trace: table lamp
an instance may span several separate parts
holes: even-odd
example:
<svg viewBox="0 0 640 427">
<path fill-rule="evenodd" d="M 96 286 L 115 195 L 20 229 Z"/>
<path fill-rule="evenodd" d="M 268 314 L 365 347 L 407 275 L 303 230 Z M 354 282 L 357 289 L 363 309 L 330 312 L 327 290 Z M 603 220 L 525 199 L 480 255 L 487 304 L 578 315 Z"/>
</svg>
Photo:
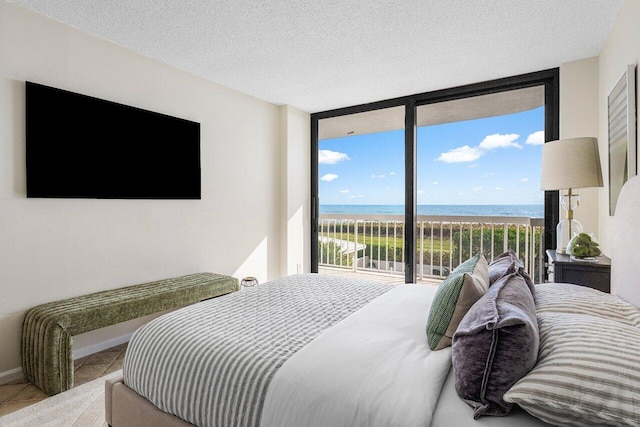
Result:
<svg viewBox="0 0 640 427">
<path fill-rule="evenodd" d="M 541 190 L 567 190 L 566 196 L 561 194 L 561 204 L 567 212 L 567 218 L 560 221 L 557 226 L 557 245 L 556 252 L 562 254 L 566 253 L 566 248 L 569 241 L 574 235 L 583 232 L 583 226 L 573 218 L 573 210 L 579 206 L 579 195 L 573 192 L 574 188 L 603 187 L 603 182 L 597 142 L 597 138 L 587 137 L 580 137 L 547 142 L 542 147 L 542 167 Z"/>
</svg>

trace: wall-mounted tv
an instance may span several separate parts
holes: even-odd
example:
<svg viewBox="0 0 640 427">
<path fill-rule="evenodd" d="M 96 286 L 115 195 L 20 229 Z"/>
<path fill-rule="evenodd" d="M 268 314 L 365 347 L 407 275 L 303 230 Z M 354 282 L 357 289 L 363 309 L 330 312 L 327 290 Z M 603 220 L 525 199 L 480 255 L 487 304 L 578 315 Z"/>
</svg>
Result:
<svg viewBox="0 0 640 427">
<path fill-rule="evenodd" d="M 27 198 L 93 198 L 116 199 L 201 199 L 200 149 L 200 124 L 190 121 L 26 81 L 26 168 Z"/>
</svg>

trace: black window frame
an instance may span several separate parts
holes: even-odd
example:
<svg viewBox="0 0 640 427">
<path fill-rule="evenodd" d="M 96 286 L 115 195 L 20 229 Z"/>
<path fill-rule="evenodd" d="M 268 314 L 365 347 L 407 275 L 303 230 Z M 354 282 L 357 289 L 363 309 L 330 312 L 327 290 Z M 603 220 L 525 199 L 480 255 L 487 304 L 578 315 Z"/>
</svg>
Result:
<svg viewBox="0 0 640 427">
<path fill-rule="evenodd" d="M 311 272 L 318 273 L 318 221 L 319 217 L 318 180 L 318 120 L 400 106 L 405 106 L 405 218 L 404 235 L 405 283 L 415 283 L 416 279 L 416 182 L 417 169 L 416 154 L 417 107 L 425 105 L 538 86 L 544 86 L 545 96 L 545 142 L 559 139 L 559 67 L 546 70 L 423 93 L 325 111 L 311 114 L 311 248 Z M 556 226 L 559 221 L 559 191 L 545 191 L 544 199 L 545 219 L 544 241 L 546 250 L 556 247 Z"/>
</svg>

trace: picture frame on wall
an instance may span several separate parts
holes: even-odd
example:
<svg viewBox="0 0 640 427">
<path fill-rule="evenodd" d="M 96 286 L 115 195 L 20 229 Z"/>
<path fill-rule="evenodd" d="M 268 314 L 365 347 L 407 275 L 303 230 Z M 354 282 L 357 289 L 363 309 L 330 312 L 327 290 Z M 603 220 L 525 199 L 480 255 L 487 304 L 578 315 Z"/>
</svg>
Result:
<svg viewBox="0 0 640 427">
<path fill-rule="evenodd" d="M 609 214 L 613 217 L 621 189 L 626 181 L 637 174 L 636 119 L 636 65 L 628 65 L 626 71 L 613 88 L 608 97 L 608 139 L 609 161 Z"/>
</svg>

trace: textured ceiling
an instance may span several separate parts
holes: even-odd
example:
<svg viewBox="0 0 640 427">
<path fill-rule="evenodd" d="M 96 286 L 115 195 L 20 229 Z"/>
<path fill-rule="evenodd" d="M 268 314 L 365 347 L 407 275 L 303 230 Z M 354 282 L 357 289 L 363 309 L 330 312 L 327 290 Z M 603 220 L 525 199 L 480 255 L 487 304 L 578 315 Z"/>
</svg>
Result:
<svg viewBox="0 0 640 427">
<path fill-rule="evenodd" d="M 565 62 L 598 55 L 618 13 L 623 0 L 350 0 L 190 0 L 11 0 L 19 5 L 199 76 L 278 105 L 288 104 L 308 112 L 315 112 L 556 67 Z"/>
</svg>

